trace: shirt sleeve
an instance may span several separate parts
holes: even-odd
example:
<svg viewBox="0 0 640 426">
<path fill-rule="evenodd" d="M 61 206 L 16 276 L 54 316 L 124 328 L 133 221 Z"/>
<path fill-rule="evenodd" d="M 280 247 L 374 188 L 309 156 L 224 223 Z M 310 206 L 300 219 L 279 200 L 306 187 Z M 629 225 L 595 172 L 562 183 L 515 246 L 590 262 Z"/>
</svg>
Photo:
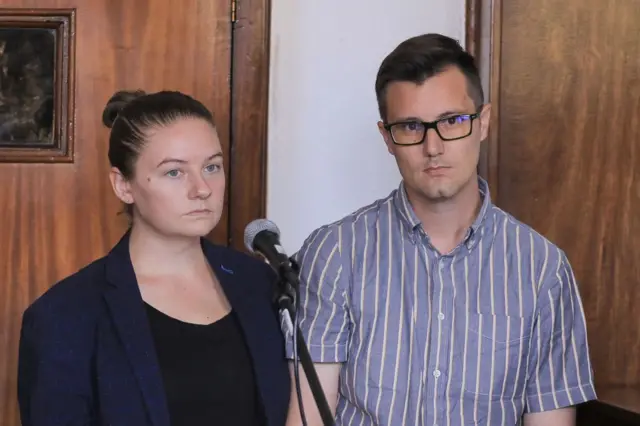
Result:
<svg viewBox="0 0 640 426">
<path fill-rule="evenodd" d="M 590 359 L 585 318 L 580 295 L 572 269 L 564 253 L 562 253 L 555 276 L 550 280 L 551 285 L 542 288 L 539 296 L 536 320 L 533 330 L 528 364 L 529 372 L 526 393 L 526 403 L 525 412 L 541 412 L 576 405 L 596 398 L 593 380 L 593 373 Z"/>
<path fill-rule="evenodd" d="M 322 363 L 338 363 L 347 361 L 349 335 L 351 326 L 348 304 L 348 289 L 349 283 L 348 274 L 343 271 L 342 256 L 342 232 L 339 225 L 324 226 L 313 232 L 305 241 L 302 247 L 293 257 L 300 267 L 299 312 L 298 310 L 299 326 L 313 362 Z M 293 359 L 293 350 L 292 329 L 283 325 L 286 341 L 286 352 L 289 359 Z"/>
</svg>

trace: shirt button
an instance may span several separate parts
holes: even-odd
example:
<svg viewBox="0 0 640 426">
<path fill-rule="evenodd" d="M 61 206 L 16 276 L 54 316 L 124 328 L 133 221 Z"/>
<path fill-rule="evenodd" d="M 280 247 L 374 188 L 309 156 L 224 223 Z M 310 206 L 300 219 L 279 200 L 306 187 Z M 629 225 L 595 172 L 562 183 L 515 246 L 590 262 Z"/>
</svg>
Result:
<svg viewBox="0 0 640 426">
<path fill-rule="evenodd" d="M 441 374 L 442 373 L 438 370 L 434 370 L 433 375 L 435 378 L 439 378 Z"/>
<path fill-rule="evenodd" d="M 438 319 L 441 320 L 442 320 L 446 317 L 445 316 L 443 313 L 439 313 L 438 315 Z"/>
</svg>

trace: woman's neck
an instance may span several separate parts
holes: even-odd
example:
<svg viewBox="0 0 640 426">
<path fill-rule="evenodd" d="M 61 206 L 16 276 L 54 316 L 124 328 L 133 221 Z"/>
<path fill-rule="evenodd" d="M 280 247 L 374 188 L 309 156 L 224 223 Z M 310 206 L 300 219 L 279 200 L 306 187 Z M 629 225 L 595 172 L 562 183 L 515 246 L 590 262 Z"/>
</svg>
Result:
<svg viewBox="0 0 640 426">
<path fill-rule="evenodd" d="M 202 270 L 207 263 L 201 246 L 200 237 L 177 237 L 163 235 L 151 229 L 143 223 L 138 223 L 132 226 L 130 237 L 129 246 L 131 260 L 138 275 L 150 276 L 167 275 L 190 275 Z"/>
</svg>

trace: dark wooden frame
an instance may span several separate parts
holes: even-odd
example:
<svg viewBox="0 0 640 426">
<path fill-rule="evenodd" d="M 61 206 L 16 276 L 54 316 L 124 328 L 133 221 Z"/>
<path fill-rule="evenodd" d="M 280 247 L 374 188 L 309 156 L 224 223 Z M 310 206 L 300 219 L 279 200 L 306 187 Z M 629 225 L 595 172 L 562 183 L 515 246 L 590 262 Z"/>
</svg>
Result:
<svg viewBox="0 0 640 426">
<path fill-rule="evenodd" d="M 2 146 L 0 150 L 0 162 L 21 163 L 66 163 L 73 162 L 74 156 L 74 112 L 75 98 L 74 94 L 76 13 L 75 9 L 0 9 L 0 25 L 7 27 L 56 29 L 56 49 L 54 77 L 54 105 L 53 146 L 28 146 L 23 148 Z"/>
<path fill-rule="evenodd" d="M 500 115 L 500 62 L 501 58 L 500 43 L 493 41 L 501 39 L 502 23 L 502 0 L 466 0 L 466 10 L 465 41 L 467 50 L 476 58 L 484 85 L 485 99 L 492 104 L 489 135 L 482 148 L 478 167 L 480 175 L 487 180 L 494 198 L 498 198 L 499 183 L 498 178 L 499 153 L 498 134 Z"/>
<path fill-rule="evenodd" d="M 228 198 L 228 245 L 244 251 L 243 235 L 245 226 L 254 219 L 265 217 L 266 211 L 267 128 L 268 119 L 270 32 L 271 0 L 237 0 L 236 17 L 233 27 L 232 77 L 230 143 L 230 182 Z"/>
</svg>

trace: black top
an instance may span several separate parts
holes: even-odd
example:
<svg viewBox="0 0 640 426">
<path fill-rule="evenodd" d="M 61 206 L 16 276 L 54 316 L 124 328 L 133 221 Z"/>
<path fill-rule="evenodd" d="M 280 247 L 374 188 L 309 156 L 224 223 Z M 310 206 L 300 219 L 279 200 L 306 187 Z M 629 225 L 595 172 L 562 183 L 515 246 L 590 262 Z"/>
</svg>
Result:
<svg viewBox="0 0 640 426">
<path fill-rule="evenodd" d="M 159 364 L 162 374 L 172 426 L 222 426 L 226 425 L 241 426 L 257 426 L 265 423 L 257 394 L 253 370 L 249 353 L 238 320 L 233 312 L 208 326 L 183 322 L 169 316 L 145 303 Z"/>
</svg>

